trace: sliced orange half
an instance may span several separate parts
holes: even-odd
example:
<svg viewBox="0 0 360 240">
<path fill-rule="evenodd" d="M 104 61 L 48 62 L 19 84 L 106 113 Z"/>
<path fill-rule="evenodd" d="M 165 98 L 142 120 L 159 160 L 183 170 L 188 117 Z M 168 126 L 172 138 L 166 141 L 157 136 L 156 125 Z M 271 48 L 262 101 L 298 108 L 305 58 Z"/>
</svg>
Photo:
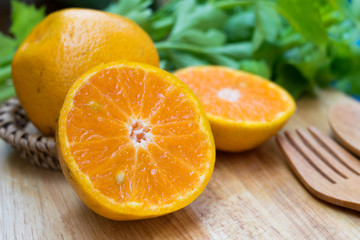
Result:
<svg viewBox="0 0 360 240">
<path fill-rule="evenodd" d="M 154 217 L 169 213 L 184 207 L 193 201 L 203 191 L 211 176 L 215 160 L 215 148 L 211 131 L 206 115 L 197 98 L 190 89 L 173 75 L 155 67 L 146 64 L 123 62 L 116 62 L 97 67 L 85 74 L 75 82 L 69 91 L 61 111 L 58 125 L 57 138 L 59 156 L 63 172 L 68 181 L 85 204 L 102 216 L 116 220 L 128 220 Z"/>
<path fill-rule="evenodd" d="M 202 67 L 189 67 L 178 71 L 174 73 L 176 76 L 189 86 L 199 98 L 209 118 L 217 149 L 227 151 L 243 151 L 251 149 L 261 144 L 275 134 L 284 124 L 294 112 L 296 106 L 294 100 L 284 89 L 268 80 L 262 78 L 253 74 L 235 70 L 230 68 L 213 66 L 204 66 Z"/>
</svg>

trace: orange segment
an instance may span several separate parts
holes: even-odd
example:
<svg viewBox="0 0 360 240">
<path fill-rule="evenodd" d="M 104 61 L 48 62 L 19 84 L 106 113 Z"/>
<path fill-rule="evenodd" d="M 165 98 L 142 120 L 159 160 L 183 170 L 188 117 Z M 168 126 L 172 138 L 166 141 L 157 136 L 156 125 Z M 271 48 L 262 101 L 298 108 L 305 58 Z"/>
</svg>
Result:
<svg viewBox="0 0 360 240">
<path fill-rule="evenodd" d="M 244 151 L 255 147 L 262 143 L 277 132 L 294 112 L 295 108 L 295 103 L 291 96 L 282 88 L 271 82 L 253 74 L 247 73 L 224 67 L 208 66 L 202 67 L 191 67 L 180 70 L 175 73 L 176 76 L 189 86 L 200 99 L 209 118 L 214 136 L 217 149 L 228 151 Z"/>
<path fill-rule="evenodd" d="M 180 121 L 190 120 L 195 122 L 199 120 L 198 118 L 197 109 L 193 107 L 192 101 L 184 98 L 184 93 L 181 89 L 176 89 L 171 91 L 163 102 L 158 108 L 150 117 L 150 122 L 153 124 L 162 124 L 175 122 Z"/>
<path fill-rule="evenodd" d="M 128 68 L 124 67 L 123 69 L 120 69 L 117 78 L 121 80 L 120 82 L 122 86 L 123 91 L 127 98 L 130 105 L 130 107 L 133 113 L 138 117 L 140 110 L 141 112 L 142 105 L 145 89 L 145 85 L 146 73 L 144 70 L 137 68 Z"/>
<path fill-rule="evenodd" d="M 116 120 L 125 121 L 128 117 L 126 113 L 128 113 L 124 110 L 125 106 L 120 107 L 112 101 L 109 101 L 108 97 L 105 95 L 97 88 L 92 84 L 88 83 L 87 86 L 80 88 L 78 93 L 74 99 L 74 105 L 88 112 L 92 112 L 92 113 L 97 115 L 102 114 L 107 116 L 105 117 L 111 117 Z"/>
<path fill-rule="evenodd" d="M 207 156 L 207 150 L 204 145 L 207 140 L 206 136 L 205 136 L 198 131 L 196 131 L 191 135 L 178 136 L 166 137 L 160 136 L 155 138 L 158 146 L 165 152 L 171 153 L 178 158 L 185 159 L 188 166 L 189 164 L 193 168 L 201 168 L 205 167 L 203 158 Z"/>
<path fill-rule="evenodd" d="M 97 88 L 99 92 L 103 96 L 100 98 L 106 98 L 108 103 L 116 105 L 116 107 L 122 109 L 122 113 L 123 112 L 128 115 L 132 113 L 132 110 L 128 99 L 127 94 L 120 81 L 116 84 L 113 83 L 114 79 L 111 79 L 119 73 L 118 69 L 106 69 L 102 70 L 92 78 L 92 86 Z M 78 93 L 83 100 L 82 94 Z M 96 98 L 99 99 L 99 97 Z"/>
<path fill-rule="evenodd" d="M 98 114 L 94 114 L 94 111 L 91 111 L 86 105 L 85 109 L 75 107 L 71 109 L 68 114 L 68 128 L 67 130 L 69 134 L 68 137 L 71 143 L 76 142 L 88 141 L 93 140 L 101 140 L 104 138 L 109 138 L 115 136 L 120 136 L 127 133 L 128 131 L 123 123 L 114 118 L 110 118 L 101 112 L 103 111 L 98 109 Z M 96 129 L 104 127 L 102 126 L 107 126 L 107 128 L 100 132 Z M 114 128 L 117 129 L 117 133 L 113 131 Z"/>
<path fill-rule="evenodd" d="M 199 127 L 197 123 L 191 120 L 186 120 L 188 121 L 173 122 L 162 124 L 158 124 L 153 127 L 152 132 L 157 135 L 162 136 L 171 136 L 175 135 L 176 136 L 181 135 L 185 135 L 189 134 L 190 135 L 194 133 L 195 131 L 199 129 Z"/>
<path fill-rule="evenodd" d="M 167 83 L 163 81 L 156 76 L 156 73 L 148 72 L 146 80 L 145 78 L 146 84 L 145 92 L 144 94 L 144 98 L 142 102 L 143 106 L 142 107 L 141 117 L 145 118 L 149 118 L 150 117 L 157 112 L 165 100 L 168 96 L 174 89 L 174 87 L 169 83 Z"/>
<path fill-rule="evenodd" d="M 212 174 L 215 158 L 215 149 L 209 123 L 199 102 L 191 90 L 174 76 L 160 69 L 145 64 L 117 62 L 95 68 L 78 79 L 68 93 L 60 115 L 57 138 L 62 168 L 65 176 L 83 201 L 98 214 L 112 219 L 121 220 L 146 218 L 162 215 L 182 208 L 195 199 L 204 189 Z"/>
<path fill-rule="evenodd" d="M 102 193 L 107 196 L 118 201 L 127 201 L 131 200 L 131 179 L 125 177 L 131 172 L 135 158 L 135 151 L 134 147 L 120 143 L 116 146 L 116 140 L 111 143 L 104 146 L 115 145 L 114 149 L 108 149 L 105 151 L 112 152 L 110 155 L 101 155 L 95 159 L 90 161 L 88 158 L 88 163 L 86 166 L 82 165 L 80 170 L 90 177 L 90 179 L 96 189 L 97 189 Z M 103 167 L 94 169 L 94 165 L 101 166 Z M 121 185 L 116 183 L 121 180 Z M 92 151 L 92 148 L 88 148 L 88 151 Z M 123 179 L 118 180 L 121 176 Z M 123 161 L 119 161 L 120 158 Z"/>
</svg>

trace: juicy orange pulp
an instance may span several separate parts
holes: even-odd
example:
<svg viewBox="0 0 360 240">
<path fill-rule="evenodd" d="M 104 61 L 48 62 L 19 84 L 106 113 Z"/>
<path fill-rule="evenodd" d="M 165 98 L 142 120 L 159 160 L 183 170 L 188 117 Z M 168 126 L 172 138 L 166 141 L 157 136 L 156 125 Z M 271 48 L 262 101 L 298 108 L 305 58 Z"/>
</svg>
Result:
<svg viewBox="0 0 360 240">
<path fill-rule="evenodd" d="M 183 83 L 170 74 L 157 68 L 145 64 L 127 63 L 112 63 L 95 69 L 85 75 L 73 85 L 67 97 L 62 110 L 59 123 L 58 140 L 63 170 L 69 181 L 86 204 L 101 215 L 114 219 L 135 219 L 161 215 L 178 209 L 188 204 L 200 194 L 209 180 L 212 172 L 215 158 L 214 144 L 207 119 L 196 97 Z"/>
<path fill-rule="evenodd" d="M 192 89 L 201 98 L 204 108 L 207 113 L 236 121 L 251 122 L 268 122 L 278 117 L 278 114 L 284 112 L 292 103 L 287 100 L 289 96 L 280 91 L 272 91 L 273 85 L 266 81 L 259 81 L 257 76 L 249 74 L 238 72 L 234 75 L 234 71 L 227 71 L 224 69 L 220 70 L 216 67 L 204 68 L 197 71 L 181 72 L 175 74 Z"/>
<path fill-rule="evenodd" d="M 239 71 L 230 68 L 214 66 L 203 66 L 201 67 L 189 67 L 175 72 L 176 76 L 189 86 L 200 99 L 209 119 L 214 136 L 216 147 L 217 149 L 227 151 L 243 151 L 251 149 L 258 146 L 279 131 L 295 110 L 295 103 L 291 96 L 283 89 L 279 86 L 267 80 L 253 74 Z"/>
</svg>

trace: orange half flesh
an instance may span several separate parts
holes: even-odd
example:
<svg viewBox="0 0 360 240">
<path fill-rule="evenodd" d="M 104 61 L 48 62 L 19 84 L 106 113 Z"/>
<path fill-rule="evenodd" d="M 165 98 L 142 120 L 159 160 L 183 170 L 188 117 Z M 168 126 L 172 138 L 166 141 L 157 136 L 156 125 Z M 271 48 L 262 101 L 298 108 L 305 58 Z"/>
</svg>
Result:
<svg viewBox="0 0 360 240">
<path fill-rule="evenodd" d="M 177 77 L 190 87 L 199 98 L 206 112 L 210 122 L 214 136 L 217 149 L 227 151 L 243 151 L 251 149 L 261 144 L 275 134 L 285 123 L 295 111 L 295 103 L 293 99 L 284 89 L 268 80 L 264 79 L 259 76 L 252 74 L 225 67 L 213 66 L 202 66 L 200 67 L 190 67 L 182 69 L 174 73 Z"/>
<path fill-rule="evenodd" d="M 158 216 L 175 211 L 189 204 L 202 192 L 211 176 L 215 160 L 215 149 L 212 135 L 207 118 L 197 98 L 185 84 L 172 75 L 155 67 L 144 64 L 124 62 L 116 62 L 100 66 L 83 75 L 70 89 L 60 114 L 57 136 L 58 147 L 63 171 L 67 179 L 79 196 L 89 207 L 102 216 L 117 220 L 141 219 Z"/>
</svg>

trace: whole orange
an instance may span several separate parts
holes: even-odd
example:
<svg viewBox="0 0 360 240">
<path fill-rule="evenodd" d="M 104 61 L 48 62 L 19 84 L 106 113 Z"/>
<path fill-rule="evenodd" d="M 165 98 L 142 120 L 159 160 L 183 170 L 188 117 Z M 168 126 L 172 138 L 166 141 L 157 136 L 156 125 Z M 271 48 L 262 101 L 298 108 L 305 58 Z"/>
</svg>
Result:
<svg viewBox="0 0 360 240">
<path fill-rule="evenodd" d="M 29 118 L 44 135 L 54 135 L 61 107 L 70 87 L 77 78 L 90 69 L 98 65 L 122 59 L 150 64 L 155 66 L 159 66 L 159 57 L 156 49 L 150 37 L 134 22 L 124 17 L 117 15 L 95 10 L 79 9 L 65 9 L 49 15 L 33 29 L 18 49 L 13 59 L 12 66 L 12 77 L 17 95 Z"/>
</svg>

